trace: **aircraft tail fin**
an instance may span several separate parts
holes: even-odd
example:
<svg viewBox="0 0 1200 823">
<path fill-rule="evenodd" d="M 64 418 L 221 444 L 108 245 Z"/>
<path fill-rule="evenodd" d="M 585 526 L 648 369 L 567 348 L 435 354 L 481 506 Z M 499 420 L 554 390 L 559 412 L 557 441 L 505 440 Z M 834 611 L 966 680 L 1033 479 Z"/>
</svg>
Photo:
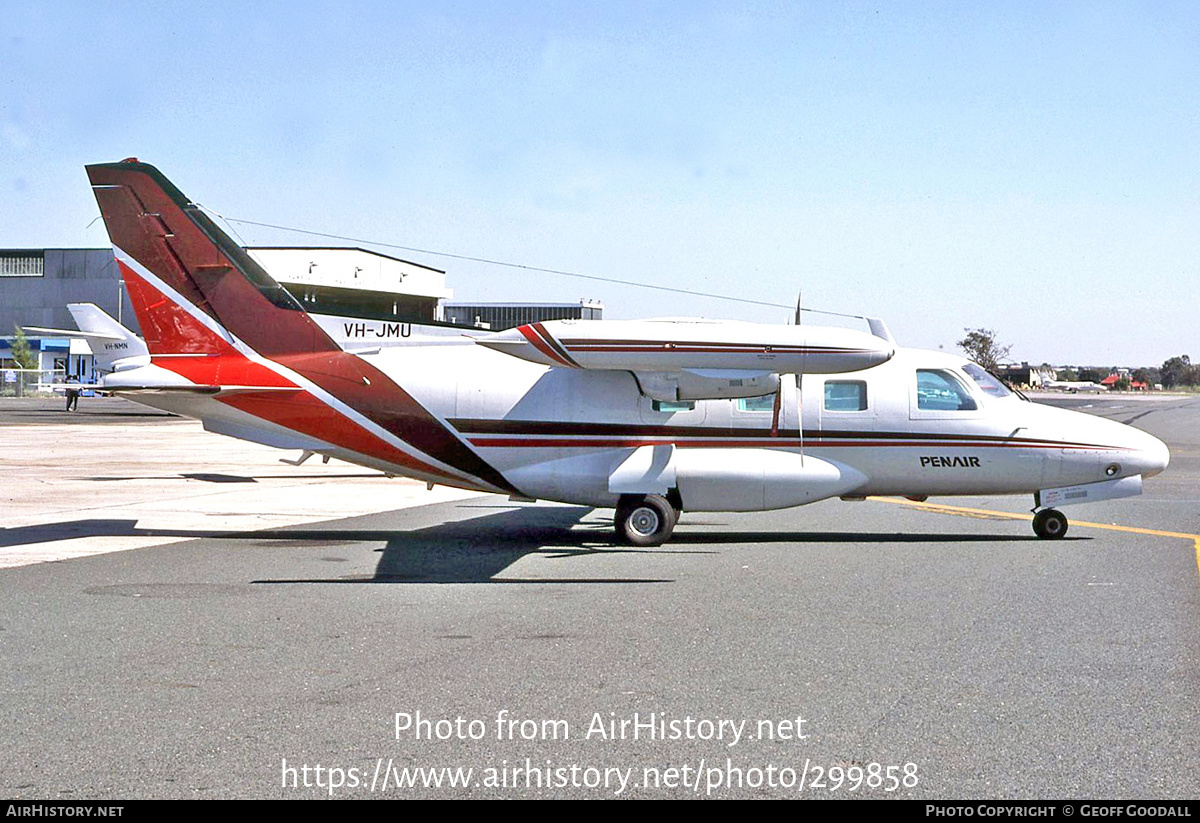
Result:
<svg viewBox="0 0 1200 823">
<path fill-rule="evenodd" d="M 71 303 L 67 307 L 80 330 L 87 338 L 95 360 L 96 367 L 103 372 L 110 372 L 121 368 L 149 363 L 149 351 L 144 341 L 97 306 L 90 303 Z"/>
<path fill-rule="evenodd" d="M 199 320 L 220 338 L 225 330 L 267 357 L 332 351 L 338 347 L 306 313 L 300 303 L 176 187 L 156 167 L 131 159 L 116 163 L 89 165 L 87 171 L 150 353 L 184 352 L 199 353 L 207 336 L 209 348 L 220 344 L 211 336 L 180 333 Z M 195 312 L 163 310 L 164 298 L 174 304 L 189 303 L 213 321 L 209 322 Z"/>
<path fill-rule="evenodd" d="M 89 303 L 74 303 L 67 306 L 79 330 L 26 326 L 22 327 L 27 331 L 86 340 L 93 354 L 96 367 L 103 372 L 110 372 L 115 370 L 150 363 L 149 351 L 144 341 L 133 332 L 119 323 L 96 305 Z"/>
<path fill-rule="evenodd" d="M 86 168 L 152 361 L 143 381 L 140 373 L 121 372 L 105 383 L 129 391 L 152 391 L 182 397 L 211 394 L 217 404 L 192 404 L 187 412 L 204 420 L 207 427 L 225 426 L 228 433 L 276 444 L 279 429 L 305 436 L 306 449 L 319 442 L 365 465 L 400 466 L 420 478 L 484 490 L 515 491 L 505 477 L 476 453 L 467 441 L 367 358 L 343 350 L 267 272 L 154 167 L 133 159 Z M 228 408 L 260 421 L 228 429 Z"/>
</svg>

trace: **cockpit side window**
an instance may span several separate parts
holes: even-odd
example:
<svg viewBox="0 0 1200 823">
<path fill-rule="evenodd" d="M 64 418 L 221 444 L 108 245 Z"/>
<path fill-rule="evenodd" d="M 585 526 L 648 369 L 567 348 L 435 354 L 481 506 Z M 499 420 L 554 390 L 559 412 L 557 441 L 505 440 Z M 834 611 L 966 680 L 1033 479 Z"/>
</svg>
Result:
<svg viewBox="0 0 1200 823">
<path fill-rule="evenodd" d="M 962 367 L 966 374 L 974 380 L 987 395 L 1000 398 L 1009 396 L 1013 393 L 1000 380 L 980 366 L 974 363 L 967 363 Z"/>
<path fill-rule="evenodd" d="M 968 411 L 977 409 L 977 404 L 964 384 L 949 371 L 945 370 L 919 369 L 917 373 L 917 387 L 918 409 L 934 411 Z"/>
</svg>

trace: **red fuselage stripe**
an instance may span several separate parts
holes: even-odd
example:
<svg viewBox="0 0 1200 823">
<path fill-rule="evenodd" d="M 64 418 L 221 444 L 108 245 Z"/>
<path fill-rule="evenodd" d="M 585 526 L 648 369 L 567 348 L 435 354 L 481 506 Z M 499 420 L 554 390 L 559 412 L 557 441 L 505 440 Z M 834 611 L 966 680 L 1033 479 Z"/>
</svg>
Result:
<svg viewBox="0 0 1200 823">
<path fill-rule="evenodd" d="M 154 364 L 199 385 L 242 385 L 298 389 L 284 398 L 269 392 L 250 392 L 214 399 L 261 419 L 310 436 L 352 452 L 460 483 L 461 479 L 414 457 L 392 445 L 267 366 L 250 360 L 198 319 L 172 302 L 161 292 L 122 263 L 120 268 L 143 328 L 155 330 L 154 336 L 147 335 Z M 153 302 L 157 307 L 152 314 L 145 308 Z M 170 354 L 185 354 L 179 358 Z"/>
<path fill-rule="evenodd" d="M 709 438 L 674 439 L 666 437 L 573 438 L 537 437 L 491 437 L 481 436 L 469 438 L 472 445 L 483 448 L 622 448 L 649 445 L 674 445 L 684 448 L 731 448 L 797 446 L 800 441 L 794 437 L 729 439 L 716 436 Z M 1043 450 L 1072 450 L 1129 451 L 1122 447 L 1080 446 L 1067 444 L 1045 443 L 1038 444 L 1022 443 L 942 441 L 924 441 L 900 442 L 889 440 L 830 440 L 810 439 L 806 436 L 805 444 L 811 448 L 951 448 L 955 449 L 996 448 Z"/>
</svg>

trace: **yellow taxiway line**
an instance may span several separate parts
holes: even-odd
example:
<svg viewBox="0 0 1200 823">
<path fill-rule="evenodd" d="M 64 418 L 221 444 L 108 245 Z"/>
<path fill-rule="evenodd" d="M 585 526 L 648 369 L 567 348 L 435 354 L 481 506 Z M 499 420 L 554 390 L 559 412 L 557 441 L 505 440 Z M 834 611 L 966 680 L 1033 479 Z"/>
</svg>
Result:
<svg viewBox="0 0 1200 823">
<path fill-rule="evenodd" d="M 1005 519 L 1030 520 L 1030 515 L 1026 514 L 938 504 L 891 497 L 870 497 L 871 500 L 901 505 L 933 512 L 986 519 Z M 1192 540 L 1196 557 L 1198 573 L 1200 575 L 1200 535 L 1195 534 L 1075 520 L 1070 520 L 1071 524 L 1077 526 L 1162 537 Z"/>
</svg>

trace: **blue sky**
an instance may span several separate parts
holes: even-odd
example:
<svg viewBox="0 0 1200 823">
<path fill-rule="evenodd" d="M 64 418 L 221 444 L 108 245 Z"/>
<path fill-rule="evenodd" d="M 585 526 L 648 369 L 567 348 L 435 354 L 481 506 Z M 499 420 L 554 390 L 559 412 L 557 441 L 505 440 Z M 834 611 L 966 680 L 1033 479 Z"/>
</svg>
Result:
<svg viewBox="0 0 1200 823">
<path fill-rule="evenodd" d="M 788 304 L 803 290 L 805 306 L 885 317 L 901 344 L 951 350 L 965 327 L 994 327 L 1017 359 L 1110 365 L 1158 364 L 1177 353 L 1200 357 L 1196 318 L 1200 285 L 1200 6 L 1188 3 L 450 3 L 61 3 L 8 0 L 0 15 L 0 247 L 106 246 L 82 165 L 135 155 L 158 166 L 190 197 L 223 215 L 471 256 Z M 609 317 L 699 315 L 785 322 L 789 312 L 419 255 L 400 255 L 445 269 L 458 299 L 541 301 L 599 297 Z M 309 244 L 315 239 L 234 223 L 247 244 Z"/>
</svg>

